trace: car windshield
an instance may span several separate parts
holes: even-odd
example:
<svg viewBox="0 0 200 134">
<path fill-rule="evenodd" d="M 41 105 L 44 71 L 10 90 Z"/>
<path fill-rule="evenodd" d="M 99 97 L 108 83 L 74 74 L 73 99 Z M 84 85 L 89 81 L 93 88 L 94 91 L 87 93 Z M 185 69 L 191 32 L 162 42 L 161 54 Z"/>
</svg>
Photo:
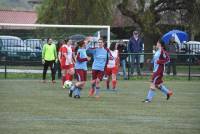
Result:
<svg viewBox="0 0 200 134">
<path fill-rule="evenodd" d="M 25 40 L 26 47 L 27 46 L 28 46 L 32 48 L 38 49 L 42 49 L 41 48 L 42 41 L 40 40 Z"/>
<path fill-rule="evenodd" d="M 7 47 L 24 47 L 23 41 L 20 39 L 2 39 L 3 45 Z"/>
<path fill-rule="evenodd" d="M 200 49 L 200 44 L 191 44 L 190 47 L 192 49 Z"/>
</svg>

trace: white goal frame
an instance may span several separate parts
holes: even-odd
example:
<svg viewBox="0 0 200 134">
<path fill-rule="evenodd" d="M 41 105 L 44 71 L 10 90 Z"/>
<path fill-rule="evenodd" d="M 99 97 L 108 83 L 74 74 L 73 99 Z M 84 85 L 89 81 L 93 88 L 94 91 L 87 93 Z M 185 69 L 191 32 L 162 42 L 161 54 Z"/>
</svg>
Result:
<svg viewBox="0 0 200 134">
<path fill-rule="evenodd" d="M 110 26 L 108 25 L 63 25 L 47 24 L 22 24 L 6 23 L 0 23 L 0 29 L 1 27 L 3 28 L 7 26 L 16 27 L 41 27 L 56 28 L 79 28 L 90 29 L 88 28 L 96 29 L 100 28 L 105 29 L 107 29 L 107 45 L 109 48 L 110 44 Z M 100 36 L 102 35 L 97 35 Z"/>
</svg>

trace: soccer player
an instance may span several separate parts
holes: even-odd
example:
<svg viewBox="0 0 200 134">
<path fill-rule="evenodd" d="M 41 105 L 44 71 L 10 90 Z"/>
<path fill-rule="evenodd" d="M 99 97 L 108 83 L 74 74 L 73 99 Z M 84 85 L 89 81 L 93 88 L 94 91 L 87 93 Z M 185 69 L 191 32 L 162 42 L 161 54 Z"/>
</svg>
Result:
<svg viewBox="0 0 200 134">
<path fill-rule="evenodd" d="M 74 73 L 74 62 L 72 47 L 71 48 L 72 41 L 68 39 L 66 39 L 63 44 L 59 51 L 59 59 L 62 72 L 62 86 L 66 80 L 72 81 Z"/>
<path fill-rule="evenodd" d="M 75 68 L 75 72 L 77 81 L 74 86 L 73 85 L 69 92 L 69 97 L 72 97 L 73 92 L 74 94 L 74 98 L 80 98 L 80 91 L 84 88 L 87 78 L 87 63 L 91 58 L 87 56 L 86 51 L 86 47 L 87 41 L 85 40 L 78 42 L 78 49 L 76 59 Z"/>
<path fill-rule="evenodd" d="M 147 96 L 144 102 L 151 102 L 155 94 L 155 90 L 158 89 L 166 95 L 166 98 L 168 101 L 173 94 L 172 90 L 168 89 L 167 87 L 163 85 L 163 79 L 162 81 L 163 75 L 163 74 L 165 67 L 165 65 L 168 61 L 169 63 L 169 56 L 167 52 L 166 51 L 164 42 L 162 40 L 158 40 L 157 44 L 156 46 L 157 50 L 154 55 L 153 60 L 154 65 L 153 70 L 153 72 L 151 80 L 150 88 L 148 92 Z"/>
<path fill-rule="evenodd" d="M 103 39 L 100 38 L 98 41 L 98 43 L 99 47 L 93 48 L 88 48 L 87 53 L 88 51 L 88 53 L 93 55 L 93 59 L 94 59 L 92 66 L 92 74 L 91 87 L 89 91 L 89 96 L 91 96 L 95 95 L 96 99 L 97 98 L 101 97 L 99 96 L 100 84 L 100 80 L 101 82 L 104 74 L 104 73 L 108 58 L 109 55 L 107 50 L 104 47 L 104 43 Z"/>
<path fill-rule="evenodd" d="M 108 91 L 110 88 L 110 86 L 109 86 L 111 78 L 112 78 L 112 90 L 115 91 L 116 89 L 117 80 L 117 76 L 119 65 L 119 56 L 116 43 L 112 42 L 114 43 L 111 43 L 111 45 L 109 49 L 110 59 L 109 57 L 108 63 L 106 69 L 106 76 L 108 77 L 106 81 L 106 86 Z"/>
<path fill-rule="evenodd" d="M 54 66 L 55 68 L 55 62 L 57 62 L 57 53 L 55 44 L 52 43 L 52 39 L 50 38 L 48 38 L 47 41 L 46 45 L 45 43 L 42 50 L 42 62 L 44 66 L 43 71 L 43 83 L 46 83 L 46 75 L 48 67 L 50 66 L 52 79 L 52 83 L 55 83 L 55 71 Z"/>
</svg>

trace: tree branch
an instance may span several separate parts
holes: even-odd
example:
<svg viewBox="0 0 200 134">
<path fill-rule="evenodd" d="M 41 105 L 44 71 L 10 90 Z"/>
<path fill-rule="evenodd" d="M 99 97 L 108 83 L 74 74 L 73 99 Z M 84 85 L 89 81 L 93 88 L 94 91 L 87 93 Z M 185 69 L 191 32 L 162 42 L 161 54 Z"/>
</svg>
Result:
<svg viewBox="0 0 200 134">
<path fill-rule="evenodd" d="M 142 27 L 142 23 L 140 18 L 139 17 L 138 13 L 133 11 L 131 11 L 127 8 L 128 4 L 128 0 L 123 0 L 122 3 L 118 4 L 117 7 L 120 11 L 122 14 L 122 15 L 126 16 L 130 18 L 136 23 L 140 26 Z"/>
</svg>

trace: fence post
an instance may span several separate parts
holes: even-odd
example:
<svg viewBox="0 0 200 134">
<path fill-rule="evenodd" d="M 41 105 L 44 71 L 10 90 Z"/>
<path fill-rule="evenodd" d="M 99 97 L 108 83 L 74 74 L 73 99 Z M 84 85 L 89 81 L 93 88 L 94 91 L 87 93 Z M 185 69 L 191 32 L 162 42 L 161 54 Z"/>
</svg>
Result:
<svg viewBox="0 0 200 134">
<path fill-rule="evenodd" d="M 190 48 L 190 44 L 189 47 L 189 64 L 188 77 L 189 82 L 191 79 L 191 57 Z"/>
<path fill-rule="evenodd" d="M 128 81 L 130 78 L 130 70 L 131 64 L 130 60 L 131 54 L 129 54 L 128 61 L 129 65 L 128 63 Z"/>
<path fill-rule="evenodd" d="M 4 65 L 5 67 L 5 71 L 4 76 L 6 80 L 7 78 L 7 58 L 6 57 L 8 56 L 5 56 Z"/>
</svg>

